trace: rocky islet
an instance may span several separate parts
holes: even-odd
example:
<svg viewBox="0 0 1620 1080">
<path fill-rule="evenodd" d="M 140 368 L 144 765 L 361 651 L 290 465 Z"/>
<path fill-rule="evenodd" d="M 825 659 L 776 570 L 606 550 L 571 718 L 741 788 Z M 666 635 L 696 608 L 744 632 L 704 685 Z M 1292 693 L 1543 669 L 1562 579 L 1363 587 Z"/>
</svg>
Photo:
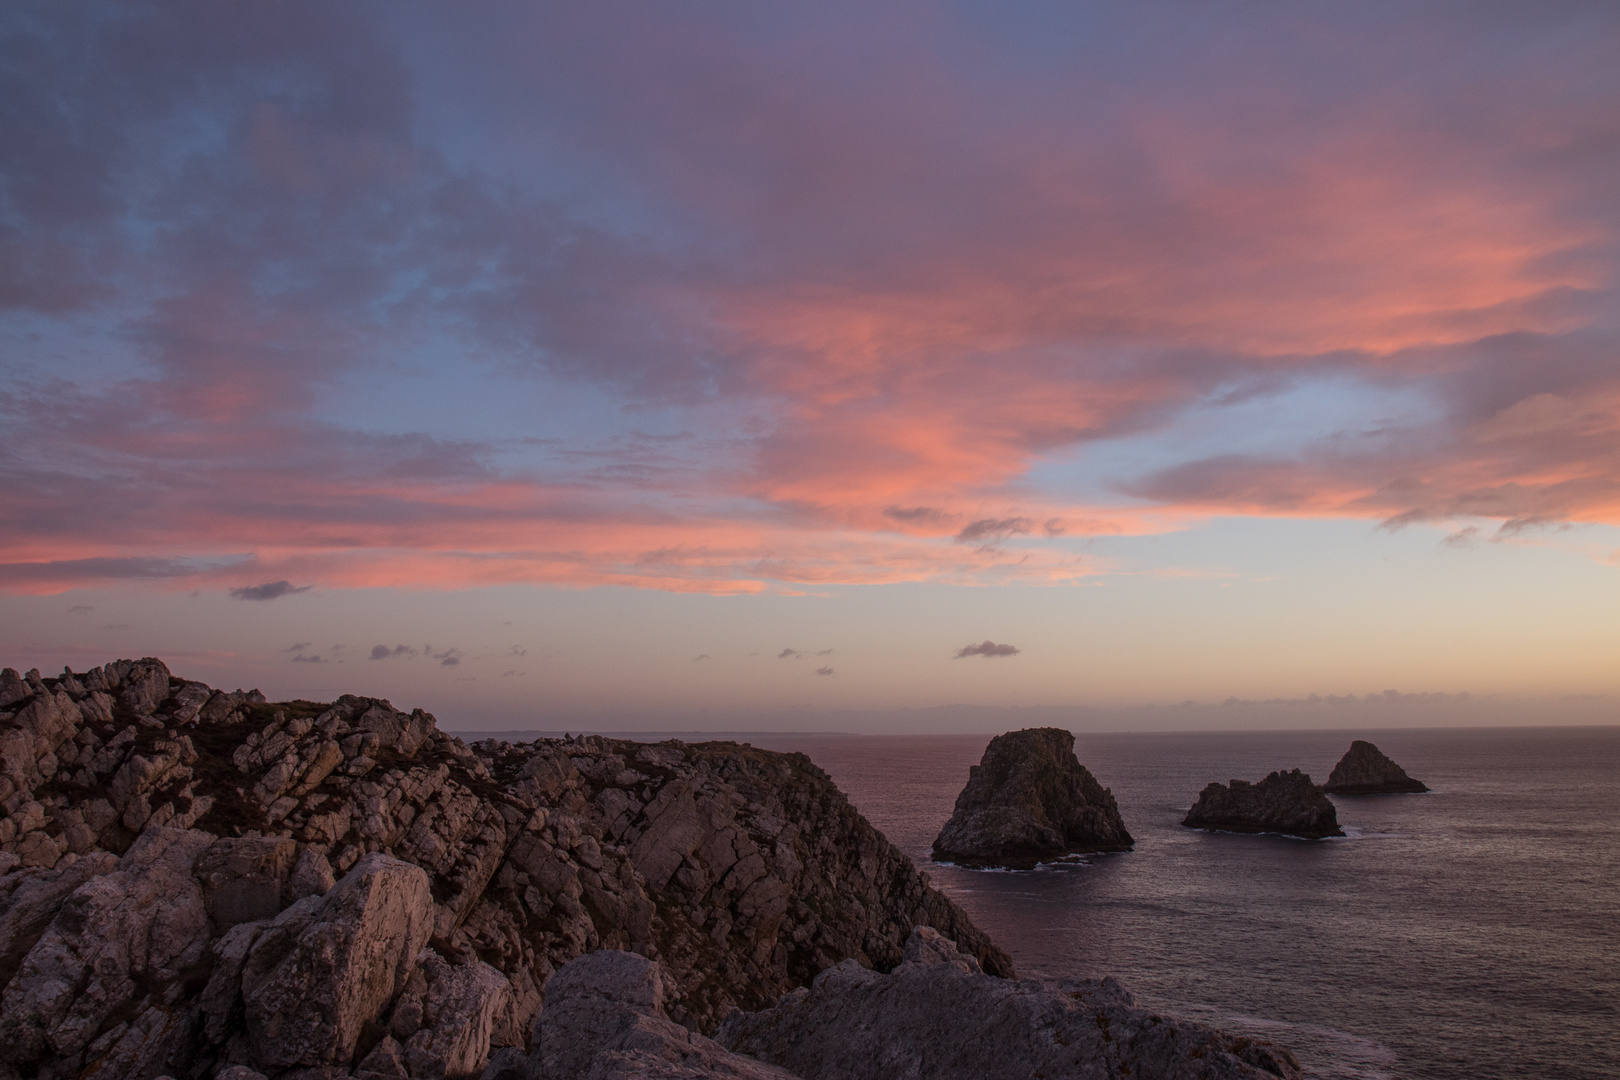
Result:
<svg viewBox="0 0 1620 1080">
<path fill-rule="evenodd" d="M 1354 740 L 1350 748 L 1335 766 L 1324 788 L 1329 794 L 1361 795 L 1425 793 L 1430 790 L 1425 784 L 1407 775 L 1402 768 L 1378 749 L 1373 743 L 1363 740 Z"/>
<path fill-rule="evenodd" d="M 1246 833 L 1275 833 L 1307 839 L 1319 839 L 1345 835 L 1338 824 L 1336 808 L 1310 776 L 1296 769 L 1286 772 L 1276 770 L 1257 783 L 1234 779 L 1228 784 L 1212 783 L 1206 786 L 1182 822 L 1186 827 L 1216 831 Z"/>
<path fill-rule="evenodd" d="M 956 801 L 954 812 L 933 843 L 933 859 L 970 867 L 1030 868 L 1039 863 L 1074 854 L 1129 850 L 1134 842 L 1124 825 L 1112 792 L 1102 787 L 1074 755 L 1074 734 L 1058 728 L 1035 728 L 1006 733 L 990 740 L 979 765 L 970 767 L 969 780 Z"/>
</svg>

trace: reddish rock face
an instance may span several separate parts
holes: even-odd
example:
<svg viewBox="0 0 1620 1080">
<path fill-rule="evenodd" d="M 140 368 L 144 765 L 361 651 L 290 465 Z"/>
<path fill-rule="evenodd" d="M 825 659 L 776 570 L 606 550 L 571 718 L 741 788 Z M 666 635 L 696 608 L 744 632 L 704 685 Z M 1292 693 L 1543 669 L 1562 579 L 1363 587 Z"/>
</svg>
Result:
<svg viewBox="0 0 1620 1080">
<path fill-rule="evenodd" d="M 1372 743 L 1356 739 L 1348 751 L 1335 767 L 1325 787 L 1326 791 L 1333 794 L 1360 795 L 1406 793 L 1423 793 L 1430 790 L 1426 785 L 1408 776 L 1402 768 L 1385 755 Z"/>
<path fill-rule="evenodd" d="M 1130 850 L 1134 842 L 1123 823 L 1113 796 L 1079 763 L 1073 751 L 1074 735 L 1064 729 L 1036 728 L 1007 733 L 990 740 L 980 764 L 970 769 L 969 781 L 959 796 L 952 816 L 934 841 L 934 859 L 974 867 L 1030 868 L 1040 862 L 1076 853 Z"/>
<path fill-rule="evenodd" d="M 1228 786 L 1212 782 L 1202 792 L 1182 823 L 1186 827 L 1241 833 L 1277 833 L 1311 839 L 1345 835 L 1338 824 L 1334 805 L 1308 775 L 1297 769 L 1288 772 L 1273 772 L 1257 784 L 1235 779 Z"/>
</svg>

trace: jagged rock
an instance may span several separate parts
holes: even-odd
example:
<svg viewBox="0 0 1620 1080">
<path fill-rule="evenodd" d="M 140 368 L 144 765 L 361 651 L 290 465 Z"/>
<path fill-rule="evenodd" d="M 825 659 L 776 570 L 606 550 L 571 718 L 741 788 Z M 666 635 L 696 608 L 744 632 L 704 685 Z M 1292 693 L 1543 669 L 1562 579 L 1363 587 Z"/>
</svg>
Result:
<svg viewBox="0 0 1620 1080">
<path fill-rule="evenodd" d="M 1241 833 L 1278 833 L 1311 839 L 1345 835 L 1338 824 L 1334 805 L 1308 775 L 1297 769 L 1288 772 L 1272 772 L 1257 784 L 1235 779 L 1227 786 L 1215 782 L 1206 786 L 1182 823 L 1185 827 Z"/>
<path fill-rule="evenodd" d="M 1074 734 L 1057 728 L 1034 728 L 1003 734 L 990 741 L 979 765 L 970 768 L 969 780 L 956 801 L 954 812 L 934 842 L 933 859 L 967 866 L 1029 868 L 1040 862 L 1076 853 L 1129 850 L 1134 842 L 1123 823 L 1111 791 L 1104 789 L 1074 755 Z"/>
<path fill-rule="evenodd" d="M 112 1053 L 118 1060 L 152 1062 L 188 1048 L 175 1046 L 169 1033 L 185 1021 L 171 1006 L 208 948 L 207 921 L 200 889 L 191 873 L 193 862 L 215 839 L 206 833 L 158 828 L 143 835 L 120 860 L 115 871 L 89 878 L 67 898 L 0 996 L 0 1058 L 24 1071 L 49 1055 L 90 1065 Z M 137 1021 L 116 1034 L 103 1031 L 108 1016 L 132 1013 Z M 126 1075 L 116 1067 L 108 1075 Z"/>
<path fill-rule="evenodd" d="M 28 952 L 34 947 L 68 896 L 93 876 L 113 872 L 119 860 L 109 852 L 99 852 L 76 860 L 59 870 L 11 874 L 0 877 L 0 984 L 4 983 L 17 971 Z"/>
<path fill-rule="evenodd" d="M 248 1034 L 259 1063 L 277 1068 L 345 1064 L 351 1060 L 363 1026 L 378 1019 L 401 989 L 430 933 L 432 905 L 427 874 L 421 868 L 379 853 L 363 857 L 334 889 L 318 901 L 310 896 L 284 911 L 254 944 L 243 969 L 242 984 Z"/>
<path fill-rule="evenodd" d="M 493 1036 L 509 1029 L 506 1020 L 513 1006 L 512 986 L 498 970 L 478 960 L 454 967 L 431 950 L 423 950 L 417 961 L 424 976 L 425 990 L 421 997 L 416 1020 L 421 1028 L 409 1037 L 403 1048 L 403 1059 L 411 1076 L 459 1078 L 479 1075 L 487 1063 Z"/>
<path fill-rule="evenodd" d="M 1225 1035 L 1204 1025 L 1171 1019 L 1135 1006 L 1133 998 L 1112 980 L 1008 980 L 986 976 L 964 961 L 949 941 L 920 928 L 907 947 L 907 961 L 887 976 L 846 961 L 820 975 L 810 988 L 793 991 L 768 1011 L 732 1014 L 721 1026 L 716 1038 L 731 1050 L 783 1067 L 804 1080 L 889 1080 L 898 1076 L 939 1080 L 1015 1080 L 1152 1076 L 1156 1080 L 1298 1080 L 1302 1075 L 1292 1055 L 1267 1043 Z"/>
<path fill-rule="evenodd" d="M 536 1045 L 533 1056 L 543 1080 L 637 1080 L 730 1077 L 739 1080 L 794 1080 L 790 1073 L 732 1052 L 715 1041 L 693 1033 L 668 1018 L 664 1008 L 664 976 L 659 964 L 632 953 L 604 949 L 578 958 L 561 967 L 546 985 L 547 1004 L 536 1026 Z"/>
<path fill-rule="evenodd" d="M 224 929 L 239 923 L 274 918 L 291 898 L 285 897 L 297 845 L 293 840 L 275 837 L 221 838 L 197 859 L 193 872 L 202 884 L 206 909 L 215 926 Z"/>
<path fill-rule="evenodd" d="M 322 896 L 335 885 L 336 879 L 330 863 L 322 852 L 312 847 L 304 846 L 299 852 L 286 885 L 286 899 L 290 904 L 307 896 Z"/>
<path fill-rule="evenodd" d="M 1424 793 L 1430 790 L 1426 785 L 1408 776 L 1403 769 L 1371 743 L 1363 740 L 1355 740 L 1336 766 L 1323 790 L 1331 794 L 1360 795 L 1403 793 Z"/>
</svg>

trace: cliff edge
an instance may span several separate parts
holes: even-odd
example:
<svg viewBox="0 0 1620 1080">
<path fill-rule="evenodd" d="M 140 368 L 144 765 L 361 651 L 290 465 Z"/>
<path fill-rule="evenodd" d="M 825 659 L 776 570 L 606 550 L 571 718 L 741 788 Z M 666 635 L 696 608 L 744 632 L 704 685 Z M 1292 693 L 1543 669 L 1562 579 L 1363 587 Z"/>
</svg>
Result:
<svg viewBox="0 0 1620 1080">
<path fill-rule="evenodd" d="M 0 1079 L 32 1075 L 199 1079 L 230 1069 L 231 1075 L 475 1077 L 495 1047 L 525 1048 L 552 971 L 593 949 L 626 949 L 661 962 L 668 1018 L 695 1031 L 710 1031 L 733 1008 L 759 1010 L 846 958 L 882 971 L 897 966 L 913 927 L 933 926 L 994 974 L 1012 976 L 1011 960 L 852 807 L 809 758 L 730 743 L 648 745 L 601 738 L 467 744 L 438 730 L 433 716 L 365 697 L 271 703 L 256 692 L 224 692 L 172 675 L 151 657 L 48 678 L 0 671 Z"/>
</svg>

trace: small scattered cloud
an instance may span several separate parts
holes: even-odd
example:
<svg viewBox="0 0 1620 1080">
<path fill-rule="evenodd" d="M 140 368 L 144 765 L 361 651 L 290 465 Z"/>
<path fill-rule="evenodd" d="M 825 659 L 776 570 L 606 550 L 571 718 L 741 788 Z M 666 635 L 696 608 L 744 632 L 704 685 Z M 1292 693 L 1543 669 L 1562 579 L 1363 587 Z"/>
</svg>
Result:
<svg viewBox="0 0 1620 1080">
<path fill-rule="evenodd" d="M 1021 650 L 1016 646 L 1009 644 L 998 644 L 987 639 L 981 643 L 964 646 L 955 653 L 955 658 L 959 659 L 976 656 L 991 658 L 1018 655 Z"/>
<path fill-rule="evenodd" d="M 935 508 L 924 506 L 909 507 L 889 506 L 883 510 L 884 516 L 896 521 L 907 524 L 924 524 L 939 525 L 949 523 L 955 516 Z"/>
<path fill-rule="evenodd" d="M 526 657 L 529 651 L 517 645 L 512 645 L 506 655 L 512 657 Z"/>
<path fill-rule="evenodd" d="M 799 659 L 802 655 L 799 651 L 791 648 L 784 648 L 777 656 L 777 660 L 790 659 Z"/>
<path fill-rule="evenodd" d="M 1032 520 L 1023 516 L 999 519 L 983 519 L 975 521 L 966 526 L 955 536 L 955 540 L 960 543 L 982 542 L 990 543 L 1029 533 L 1033 524 Z"/>
<path fill-rule="evenodd" d="M 706 653 L 700 654 L 693 658 L 693 663 L 711 659 L 710 655 Z"/>
<path fill-rule="evenodd" d="M 834 673 L 834 669 L 829 666 L 816 669 L 815 674 L 818 676 L 832 676 Z"/>
<path fill-rule="evenodd" d="M 304 642 L 300 643 L 295 643 L 281 650 L 282 652 L 297 653 L 302 652 L 312 646 L 312 642 Z"/>
<path fill-rule="evenodd" d="M 69 614 L 82 616 L 87 615 L 95 609 L 91 606 L 85 605 L 74 605 L 69 610 Z"/>
<path fill-rule="evenodd" d="M 460 664 L 465 655 L 462 649 L 456 648 L 448 648 L 436 653 L 430 645 L 425 645 L 423 651 L 429 658 L 440 661 L 441 666 L 456 666 Z"/>
<path fill-rule="evenodd" d="M 1046 521 L 1043 526 L 1043 530 L 1046 535 L 1055 537 L 1064 535 L 1067 531 L 1067 525 L 1062 519 L 1054 517 Z"/>
<path fill-rule="evenodd" d="M 326 663 L 327 661 L 320 654 L 310 655 L 305 655 L 300 653 L 291 657 L 290 662 L 299 663 Z"/>
<path fill-rule="evenodd" d="M 294 586 L 286 579 L 254 586 L 247 586 L 230 589 L 229 594 L 232 598 L 240 600 L 265 601 L 273 600 L 286 596 L 310 591 L 314 585 Z"/>
<path fill-rule="evenodd" d="M 509 670 L 502 673 L 502 678 L 511 677 L 522 677 L 526 675 L 526 672 L 514 670 Z"/>
<path fill-rule="evenodd" d="M 829 649 L 819 650 L 815 655 L 819 657 L 824 656 L 830 656 L 835 652 L 830 647 Z"/>
<path fill-rule="evenodd" d="M 1479 541 L 1481 530 L 1476 526 L 1469 526 L 1448 535 L 1441 540 L 1441 545 L 1447 547 L 1461 549 L 1472 547 Z"/>
<path fill-rule="evenodd" d="M 391 649 L 387 645 L 379 644 L 373 647 L 370 654 L 370 660 L 382 660 L 399 657 L 413 657 L 417 655 L 417 650 L 404 644 L 397 645 Z"/>
</svg>

